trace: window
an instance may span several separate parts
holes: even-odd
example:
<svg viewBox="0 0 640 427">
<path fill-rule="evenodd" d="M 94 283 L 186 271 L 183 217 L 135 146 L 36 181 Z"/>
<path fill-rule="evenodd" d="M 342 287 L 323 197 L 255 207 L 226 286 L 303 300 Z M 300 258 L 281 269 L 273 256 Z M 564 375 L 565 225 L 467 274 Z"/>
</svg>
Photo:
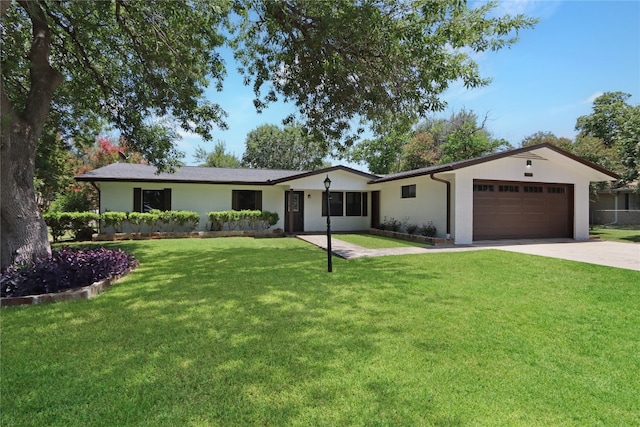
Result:
<svg viewBox="0 0 640 427">
<path fill-rule="evenodd" d="M 524 192 L 527 193 L 543 193 L 543 187 L 541 186 L 524 186 Z"/>
<path fill-rule="evenodd" d="M 138 212 L 148 212 L 154 209 L 161 210 L 171 210 L 171 189 L 167 188 L 159 190 L 148 190 L 140 188 L 134 188 L 134 206 L 133 211 Z"/>
<path fill-rule="evenodd" d="M 499 192 L 519 192 L 519 186 L 517 185 L 500 185 L 499 188 Z"/>
<path fill-rule="evenodd" d="M 246 190 L 232 190 L 232 210 L 240 211 L 241 210 L 262 210 L 262 191 Z"/>
<path fill-rule="evenodd" d="M 480 184 L 474 184 L 473 187 L 473 191 L 476 192 L 493 192 L 494 190 L 494 185 Z"/>
<path fill-rule="evenodd" d="M 346 192 L 346 216 L 362 216 L 362 193 L 358 192 Z"/>
<path fill-rule="evenodd" d="M 330 192 L 330 212 L 331 216 L 343 216 L 343 192 Z M 322 193 L 322 216 L 327 216 L 327 208 L 326 191 Z"/>
<path fill-rule="evenodd" d="M 364 192 L 362 194 L 362 216 L 368 216 L 368 193 Z"/>
<path fill-rule="evenodd" d="M 411 185 L 402 186 L 402 198 L 415 198 L 416 196 L 416 185 L 415 184 Z"/>
<path fill-rule="evenodd" d="M 547 187 L 547 191 L 548 193 L 557 194 L 564 194 L 565 192 L 565 187 Z"/>
</svg>

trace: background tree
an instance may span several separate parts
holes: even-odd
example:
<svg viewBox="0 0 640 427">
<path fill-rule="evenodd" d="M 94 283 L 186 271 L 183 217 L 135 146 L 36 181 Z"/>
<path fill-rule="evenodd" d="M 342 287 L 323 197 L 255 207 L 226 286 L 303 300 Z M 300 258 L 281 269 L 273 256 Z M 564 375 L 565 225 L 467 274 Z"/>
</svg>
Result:
<svg viewBox="0 0 640 427">
<path fill-rule="evenodd" d="M 35 167 L 34 186 L 36 194 L 36 200 L 38 207 L 41 212 L 45 212 L 56 198 L 72 185 L 75 173 L 80 169 L 81 162 L 59 135 L 53 132 L 48 132 L 41 137 L 35 159 Z"/>
<path fill-rule="evenodd" d="M 226 152 L 225 142 L 221 141 L 217 141 L 212 152 L 206 152 L 204 148 L 198 147 L 194 155 L 195 159 L 201 164 L 198 166 L 225 168 L 237 168 L 241 166 L 240 160 L 232 154 Z"/>
<path fill-rule="evenodd" d="M 589 115 L 582 116 L 577 119 L 576 126 L 580 136 L 592 136 L 601 139 L 605 147 L 612 147 L 616 149 L 621 163 L 624 167 L 621 174 L 624 181 L 629 182 L 638 178 L 640 162 L 640 105 L 633 106 L 627 103 L 627 99 L 632 95 L 620 92 L 607 92 L 595 99 L 593 105 L 593 112 Z"/>
<path fill-rule="evenodd" d="M 448 118 L 429 118 L 416 125 L 413 130 L 402 132 L 391 130 L 374 140 L 365 140 L 358 143 L 351 149 L 349 159 L 353 161 L 366 163 L 371 172 L 384 174 L 421 168 L 434 165 L 477 157 L 512 147 L 507 141 L 502 139 L 494 139 L 489 131 L 485 127 L 487 116 L 480 125 L 477 116 L 473 111 L 463 110 L 453 114 Z"/>
<path fill-rule="evenodd" d="M 245 144 L 245 152 L 242 158 L 242 163 L 246 166 L 254 168 L 262 168 L 292 170 L 314 170 L 323 167 L 323 160 L 328 154 L 328 147 L 326 143 L 315 136 L 308 133 L 298 124 L 287 125 L 283 128 L 273 125 L 265 124 L 251 131 L 247 136 Z"/>
<path fill-rule="evenodd" d="M 364 140 L 357 143 L 350 149 L 345 157 L 352 161 L 366 164 L 369 171 L 375 174 L 387 174 L 401 171 L 402 153 L 403 148 L 408 142 L 411 135 L 408 131 L 399 131 L 393 128 L 385 132 L 379 134 L 377 138 Z"/>
<path fill-rule="evenodd" d="M 1 266 L 28 260 L 50 253 L 46 227 L 36 206 L 33 182 L 36 149 L 50 111 L 62 112 L 60 135 L 72 134 L 77 125 L 103 119 L 122 132 L 130 146 L 162 169 L 176 165 L 179 154 L 169 138 L 152 139 L 157 133 L 149 129 L 149 118 L 169 118 L 177 126 L 210 139 L 213 126 L 225 127 L 223 110 L 204 99 L 204 89 L 210 81 L 220 89 L 225 66 L 216 51 L 225 41 L 220 31 L 228 24 L 232 6 L 241 16 L 234 45 L 245 69 L 247 82 L 253 82 L 259 110 L 279 94 L 297 105 L 308 129 L 332 142 L 348 135 L 354 117 L 377 128 L 386 125 L 387 111 L 398 111 L 400 117 L 426 113 L 444 107 L 439 96 L 451 81 L 462 80 L 468 88 L 487 84 L 470 55 L 477 52 L 500 49 L 515 42 L 514 32 L 534 25 L 532 18 L 491 15 L 492 2 L 472 10 L 459 0 L 426 1 L 380 0 L 322 2 L 241 0 L 212 2 L 142 1 L 59 2 L 51 0 L 29 1 L 0 0 L 0 16 L 3 30 L 1 102 L 1 199 L 14 202 L 1 204 Z"/>
<path fill-rule="evenodd" d="M 571 139 L 564 137 L 558 137 L 551 132 L 545 131 L 539 131 L 527 137 L 522 140 L 521 145 L 523 147 L 535 145 L 543 143 L 548 143 L 563 149 L 567 151 L 572 152 L 574 148 L 573 146 L 573 142 Z"/>
</svg>

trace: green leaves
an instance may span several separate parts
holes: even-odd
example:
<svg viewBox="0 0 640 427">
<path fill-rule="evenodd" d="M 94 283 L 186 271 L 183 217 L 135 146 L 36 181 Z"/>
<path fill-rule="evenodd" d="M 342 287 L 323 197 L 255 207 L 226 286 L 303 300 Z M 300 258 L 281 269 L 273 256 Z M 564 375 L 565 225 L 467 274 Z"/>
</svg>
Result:
<svg viewBox="0 0 640 427">
<path fill-rule="evenodd" d="M 273 125 L 264 124 L 251 131 L 247 136 L 245 144 L 245 152 L 242 159 L 243 164 L 247 167 L 292 170 L 313 170 L 323 167 L 323 159 L 328 153 L 328 147 L 326 143 L 297 124 L 288 125 L 283 128 Z"/>
<path fill-rule="evenodd" d="M 370 0 L 356 2 L 345 0 L 329 2 L 287 0 L 259 2 L 245 1 L 245 7 L 256 14 L 258 19 L 241 23 L 235 45 L 248 80 L 253 83 L 257 105 L 262 106 L 272 100 L 276 92 L 286 100 L 295 102 L 308 127 L 338 145 L 348 145 L 356 138 L 359 128 L 358 119 L 374 127 L 383 124 L 391 110 L 399 117 L 412 117 L 443 109 L 444 103 L 438 98 L 452 81 L 461 79 L 468 88 L 485 85 L 489 81 L 480 76 L 476 65 L 467 52 L 480 52 L 488 49 L 496 50 L 514 43 L 519 30 L 532 27 L 536 20 L 518 16 L 488 17 L 495 4 L 491 3 L 476 9 L 470 9 L 462 2 L 455 0 L 430 1 Z"/>
<path fill-rule="evenodd" d="M 627 103 L 627 99 L 632 95 L 620 92 L 607 92 L 595 99 L 593 105 L 593 112 L 589 115 L 578 117 L 576 124 L 576 130 L 580 131 L 580 136 L 592 136 L 601 139 L 605 147 L 615 147 L 618 153 L 620 161 L 624 168 L 622 175 L 624 181 L 632 181 L 640 175 L 639 167 L 640 163 L 640 105 L 633 106 Z"/>
</svg>

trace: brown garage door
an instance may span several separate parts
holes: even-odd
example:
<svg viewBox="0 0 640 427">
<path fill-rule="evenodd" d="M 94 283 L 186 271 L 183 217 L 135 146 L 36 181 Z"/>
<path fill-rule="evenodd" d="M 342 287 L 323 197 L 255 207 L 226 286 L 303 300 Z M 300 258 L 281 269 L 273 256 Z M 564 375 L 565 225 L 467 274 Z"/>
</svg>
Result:
<svg viewBox="0 0 640 427">
<path fill-rule="evenodd" d="M 573 184 L 532 183 L 500 181 L 484 181 L 474 180 L 473 189 L 473 240 L 496 239 L 573 237 Z"/>
</svg>

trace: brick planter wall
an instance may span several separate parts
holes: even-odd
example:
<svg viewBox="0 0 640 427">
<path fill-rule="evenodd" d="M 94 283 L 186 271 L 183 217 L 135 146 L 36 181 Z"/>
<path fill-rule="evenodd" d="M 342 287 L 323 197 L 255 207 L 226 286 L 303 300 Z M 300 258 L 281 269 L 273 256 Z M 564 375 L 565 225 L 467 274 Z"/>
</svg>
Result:
<svg viewBox="0 0 640 427">
<path fill-rule="evenodd" d="M 110 241 L 133 240 L 165 239 L 188 238 L 204 238 L 227 237 L 253 237 L 257 238 L 278 237 L 284 236 L 283 230 L 278 229 L 273 230 L 259 231 L 252 230 L 224 231 L 210 231 L 188 232 L 164 232 L 142 233 L 101 233 L 92 235 L 92 241 Z"/>
<path fill-rule="evenodd" d="M 428 237 L 414 234 L 410 235 L 406 233 L 392 231 L 388 230 L 383 230 L 371 228 L 369 232 L 371 234 L 393 238 L 403 240 L 411 241 L 421 243 L 436 245 L 454 245 L 454 239 L 450 239 L 434 237 Z"/>
<path fill-rule="evenodd" d="M 36 295 L 32 295 L 16 297 L 6 297 L 0 298 L 0 307 L 10 306 L 31 305 L 64 301 L 79 300 L 93 298 L 107 288 L 114 282 L 128 274 L 131 270 L 120 275 L 94 283 L 90 285 L 75 289 L 71 289 L 61 292 Z"/>
</svg>

